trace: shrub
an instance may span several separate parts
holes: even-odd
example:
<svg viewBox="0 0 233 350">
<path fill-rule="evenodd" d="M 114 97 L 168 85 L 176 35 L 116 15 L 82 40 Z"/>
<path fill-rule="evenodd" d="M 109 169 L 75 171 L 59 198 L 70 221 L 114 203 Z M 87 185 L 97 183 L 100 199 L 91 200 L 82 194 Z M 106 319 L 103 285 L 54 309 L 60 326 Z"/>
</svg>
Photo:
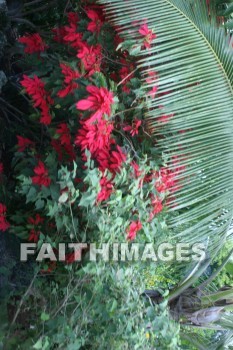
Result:
<svg viewBox="0 0 233 350">
<path fill-rule="evenodd" d="M 59 243 L 78 242 L 96 243 L 133 241 L 159 243 L 168 235 L 166 225 L 166 198 L 171 187 L 175 188 L 174 175 L 182 170 L 178 166 L 172 171 L 165 167 L 165 162 L 150 138 L 150 132 L 143 118 L 145 109 L 150 105 L 150 99 L 157 93 L 156 82 L 156 72 L 152 71 L 146 78 L 152 86 L 144 93 L 140 71 L 135 68 L 136 52 L 145 52 L 156 34 L 144 24 L 140 27 L 138 43 L 136 47 L 120 38 L 105 19 L 101 6 L 85 2 L 77 5 L 74 12 L 67 13 L 67 22 L 61 27 L 54 28 L 49 38 L 45 39 L 38 33 L 27 33 L 18 39 L 26 55 L 24 66 L 32 67 L 31 72 L 23 75 L 21 81 L 25 98 L 31 101 L 30 111 L 24 116 L 28 127 L 20 124 L 17 134 L 17 142 L 12 163 L 13 181 L 9 188 L 3 163 L 1 172 L 3 207 L 1 218 L 2 229 L 17 234 L 23 240 L 37 243 L 38 250 L 45 243 L 51 243 L 56 254 Z M 179 349 L 178 327 L 169 317 L 166 301 L 156 308 L 140 295 L 145 290 L 142 275 L 143 263 L 88 263 L 87 252 L 80 263 L 75 263 L 75 254 L 72 250 L 66 253 L 65 264 L 45 262 L 40 263 L 33 279 L 23 298 L 23 304 L 14 306 L 17 317 L 13 318 L 10 330 L 11 339 L 5 340 L 9 347 L 15 342 L 23 344 L 21 348 L 48 349 L 56 348 L 65 349 L 149 349 L 153 346 L 159 349 Z M 11 331 L 17 323 L 19 312 L 29 322 L 18 324 L 20 335 L 14 338 Z M 172 116 L 161 113 L 160 122 L 165 124 Z M 30 331 L 25 330 L 30 323 Z"/>
</svg>

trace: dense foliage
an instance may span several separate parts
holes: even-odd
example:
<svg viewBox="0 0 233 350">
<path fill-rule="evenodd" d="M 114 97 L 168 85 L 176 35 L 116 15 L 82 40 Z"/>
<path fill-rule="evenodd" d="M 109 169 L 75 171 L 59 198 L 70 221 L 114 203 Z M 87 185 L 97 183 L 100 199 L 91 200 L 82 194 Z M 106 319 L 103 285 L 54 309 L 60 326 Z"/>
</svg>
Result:
<svg viewBox="0 0 233 350">
<path fill-rule="evenodd" d="M 157 152 L 146 129 L 143 119 L 143 112 L 147 107 L 151 97 L 156 94 L 156 71 L 148 75 L 148 81 L 154 86 L 145 94 L 141 87 L 140 72 L 136 68 L 134 55 L 125 50 L 116 50 L 122 40 L 105 20 L 100 6 L 82 4 L 73 12 L 68 12 L 66 23 L 61 27 L 53 28 L 47 41 L 39 33 L 26 34 L 20 37 L 18 41 L 26 55 L 20 66 L 29 68 L 31 73 L 24 74 L 20 80 L 24 96 L 32 101 L 22 124 L 17 127 L 17 138 L 11 168 L 13 172 L 12 182 L 10 188 L 4 169 L 4 163 L 1 163 L 1 231 L 9 230 L 25 241 L 38 243 L 38 250 L 45 241 L 53 245 L 55 254 L 60 242 L 124 242 L 135 240 L 142 242 L 146 241 L 158 244 L 166 235 L 165 210 L 164 205 L 169 188 L 174 185 L 174 173 L 180 171 L 178 165 L 176 170 L 170 171 L 164 166 L 161 156 Z M 80 263 L 74 262 L 75 254 L 71 249 L 65 256 L 65 263 L 42 263 L 35 269 L 36 275 L 29 287 L 22 312 L 29 307 L 31 311 L 24 323 L 13 318 L 7 343 L 9 348 L 15 343 L 23 342 L 24 346 L 32 346 L 45 349 L 55 346 L 72 349 L 84 348 L 150 348 L 151 344 L 165 344 L 173 349 L 178 346 L 178 328 L 169 318 L 166 302 L 156 311 L 145 298 L 140 297 L 145 287 L 141 275 L 143 263 L 135 262 L 135 266 L 127 263 L 88 263 L 86 258 Z M 144 23 L 139 32 L 141 36 L 137 49 L 146 51 L 155 35 Z M 18 322 L 21 330 L 20 337 L 12 338 L 14 326 Z M 166 115 L 161 111 L 161 123 L 166 123 L 172 116 Z M 30 337 L 24 329 L 30 325 Z M 43 309 L 34 308 L 39 301 Z"/>
<path fill-rule="evenodd" d="M 205 67 L 183 83 L 182 79 L 187 79 L 185 68 L 179 80 L 174 67 L 171 73 L 169 64 L 177 59 L 176 53 L 163 63 L 164 52 L 157 50 L 157 41 L 161 39 L 149 16 L 139 20 L 140 15 L 134 12 L 135 20 L 127 30 L 127 35 L 118 35 L 122 30 L 112 18 L 118 12 L 111 8 L 106 8 L 95 1 L 69 1 L 64 8 L 63 2 L 37 4 L 38 10 L 30 11 L 30 2 L 12 12 L 11 19 L 17 26 L 17 43 L 13 46 L 14 78 L 10 77 L 2 93 L 7 107 L 0 117 L 4 132 L 2 152 L 0 160 L 0 229 L 5 236 L 3 244 L 13 245 L 11 239 L 16 236 L 15 241 L 36 243 L 38 252 L 44 243 L 50 243 L 56 260 L 60 243 L 96 243 L 98 247 L 104 243 L 152 243 L 156 248 L 162 242 L 193 241 L 204 240 L 210 253 L 214 255 L 224 242 L 222 235 L 228 224 L 229 211 L 211 214 L 216 204 L 208 203 L 203 194 L 213 193 L 212 186 L 218 182 L 211 172 L 206 176 L 198 157 L 203 156 L 207 164 L 213 165 L 212 154 L 207 147 L 189 148 L 185 143 L 205 139 L 200 118 L 207 117 L 209 103 L 204 104 L 205 94 L 212 97 L 212 72 L 218 72 L 215 66 Z M 229 246 L 212 264 L 208 255 L 203 264 L 191 265 L 145 261 L 89 261 L 89 247 L 84 250 L 79 262 L 73 248 L 66 251 L 63 261 L 35 261 L 33 256 L 28 263 L 17 263 L 18 255 L 10 254 L 1 259 L 10 268 L 0 270 L 0 286 L 8 284 L 6 291 L 2 295 L 2 314 L 0 340 L 4 349 L 114 349 L 192 349 L 203 349 L 203 343 L 230 344 L 233 335 L 224 331 L 229 325 L 232 290 L 230 278 L 232 271 Z M 208 326 L 213 321 L 219 321 L 223 303 L 229 304 L 223 319 L 211 332 L 193 330 L 191 326 Z M 205 109 L 192 111 L 193 117 L 184 121 L 183 115 L 200 97 Z M 217 5 L 218 15 L 226 16 L 230 24 L 231 5 Z M 221 98 L 224 111 L 231 113 L 228 92 L 224 92 L 225 100 Z M 213 240 L 210 244 L 204 228 L 217 225 L 218 231 L 211 230 Z M 210 122 L 222 122 L 217 108 Z M 202 76 L 209 78 L 206 92 L 202 87 Z M 169 35 L 166 31 L 165 49 L 171 49 Z M 186 105 L 173 97 L 183 95 Z M 206 310 L 212 312 L 209 324 L 205 314 Z M 199 39 L 193 34 L 194 50 Z M 195 92 L 187 102 L 187 91 Z M 192 228 L 200 229 L 194 238 Z M 154 53 L 160 56 L 154 65 Z M 212 15 L 211 5 L 208 1 L 208 12 Z M 190 164 L 185 152 L 194 160 Z M 39 8 L 48 10 L 45 16 Z M 200 138 L 196 139 L 196 124 Z M 187 15 L 181 25 L 186 26 Z M 143 292 L 151 288 L 157 292 Z M 208 132 L 213 127 L 204 125 Z M 218 226 L 219 217 L 224 221 Z M 208 45 L 202 50 L 210 50 Z M 166 74 L 174 74 L 169 79 Z M 221 273 L 214 277 L 216 271 Z"/>
</svg>

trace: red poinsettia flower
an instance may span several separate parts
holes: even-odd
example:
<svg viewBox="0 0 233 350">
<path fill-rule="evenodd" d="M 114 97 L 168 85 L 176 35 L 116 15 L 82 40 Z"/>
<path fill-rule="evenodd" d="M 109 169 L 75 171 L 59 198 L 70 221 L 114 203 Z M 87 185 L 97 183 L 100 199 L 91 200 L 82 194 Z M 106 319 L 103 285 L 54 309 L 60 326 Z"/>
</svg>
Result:
<svg viewBox="0 0 233 350">
<path fill-rule="evenodd" d="M 134 177 L 137 179 L 142 176 L 143 172 L 144 171 L 140 169 L 138 164 L 134 161 L 132 161 L 131 163 L 132 169 L 133 167 Z M 142 188 L 144 180 L 144 178 L 141 178 L 139 182 L 139 188 Z"/>
<path fill-rule="evenodd" d="M 113 183 L 107 177 L 103 176 L 100 181 L 101 190 L 100 191 L 98 194 L 97 198 L 97 202 L 100 202 L 108 200 L 111 195 L 113 191 Z"/>
<path fill-rule="evenodd" d="M 157 214 L 163 210 L 163 208 L 162 201 L 158 198 L 156 197 L 152 199 L 152 204 L 154 208 L 153 209 L 153 214 Z"/>
<path fill-rule="evenodd" d="M 79 20 L 78 14 L 75 12 L 69 12 L 67 13 L 68 21 L 70 24 L 75 24 L 76 26 Z"/>
<path fill-rule="evenodd" d="M 157 175 L 157 179 L 155 185 L 157 191 L 161 193 L 166 191 L 170 189 L 174 186 L 175 183 L 174 176 L 173 172 L 168 169 L 169 168 L 162 167 L 158 173 Z"/>
<path fill-rule="evenodd" d="M 60 136 L 60 138 L 59 138 L 62 145 L 69 144 L 71 143 L 71 138 L 70 131 L 66 123 L 61 123 L 56 130 L 56 134 L 59 134 Z"/>
<path fill-rule="evenodd" d="M 154 71 L 150 71 L 147 73 L 148 77 L 146 78 L 146 82 L 149 83 L 155 83 L 158 79 L 158 73 Z"/>
<path fill-rule="evenodd" d="M 26 148 L 34 145 L 34 141 L 33 143 L 30 139 L 22 137 L 18 135 L 17 134 L 18 145 L 17 143 L 19 153 L 20 152 L 24 152 Z"/>
<path fill-rule="evenodd" d="M 75 142 L 76 145 L 80 146 L 80 147 L 83 152 L 86 148 L 87 149 L 91 152 L 92 155 L 96 154 L 99 150 L 106 149 L 108 149 L 110 144 L 110 139 L 112 131 L 114 127 L 113 124 L 104 119 L 99 119 L 101 120 L 97 123 L 93 124 L 87 124 L 84 122 L 82 122 L 82 128 L 79 129 Z"/>
<path fill-rule="evenodd" d="M 40 35 L 37 33 L 33 33 L 35 34 L 30 34 L 23 36 L 18 39 L 19 42 L 26 45 L 25 50 L 24 48 L 25 53 L 33 54 L 34 53 L 39 52 L 43 52 L 48 47 L 44 42 Z"/>
<path fill-rule="evenodd" d="M 53 36 L 53 40 L 59 43 L 66 43 L 66 40 L 65 42 L 64 38 L 67 33 L 65 27 L 60 27 L 56 28 L 53 28 L 52 30 Z"/>
<path fill-rule="evenodd" d="M 127 157 L 126 157 L 125 153 L 123 153 L 122 149 L 118 145 L 116 146 L 117 150 L 115 151 L 111 151 L 110 154 L 109 163 L 110 163 L 109 167 L 109 171 L 113 173 L 119 172 L 119 171 L 121 167 L 123 162 L 124 163 L 125 162 Z"/>
<path fill-rule="evenodd" d="M 101 151 L 100 149 L 98 153 L 97 151 L 96 157 L 97 163 L 98 161 L 100 171 L 104 172 L 106 169 L 109 169 L 109 165 L 110 165 L 109 161 L 110 155 L 110 150 L 106 149 L 102 149 Z"/>
<path fill-rule="evenodd" d="M 44 222 L 44 218 L 41 217 L 40 214 L 36 213 L 35 218 L 31 217 L 28 218 L 28 223 L 32 225 L 38 226 L 40 224 Z"/>
<path fill-rule="evenodd" d="M 131 241 L 135 239 L 136 237 L 137 232 L 141 230 L 142 229 L 142 225 L 140 221 L 138 220 L 139 221 L 134 221 L 132 222 L 127 230 L 127 239 Z"/>
<path fill-rule="evenodd" d="M 143 172 L 144 171 L 140 170 L 139 166 L 134 160 L 133 162 L 132 160 L 131 165 L 134 171 L 134 175 L 136 179 L 137 178 L 141 176 Z"/>
<path fill-rule="evenodd" d="M 41 105 L 46 97 L 45 87 L 45 83 L 39 78 L 36 75 L 32 78 L 29 77 L 25 75 L 23 75 L 23 79 L 21 80 L 21 84 L 25 89 L 28 95 L 29 95 L 33 98 L 35 105 L 34 103 L 34 107 L 37 107 Z"/>
<path fill-rule="evenodd" d="M 88 74 L 88 76 L 90 76 L 96 72 L 100 72 L 101 68 L 101 63 L 103 59 L 102 54 L 102 48 L 99 44 L 95 46 L 89 46 L 88 44 L 84 43 L 83 43 L 81 47 L 78 51 L 77 57 L 80 59 L 84 67 Z"/>
<path fill-rule="evenodd" d="M 78 84 L 74 82 L 72 82 L 68 85 L 65 85 L 65 87 L 63 89 L 58 91 L 57 96 L 61 98 L 65 98 L 65 97 L 73 92 L 78 86 Z"/>
<path fill-rule="evenodd" d="M 128 132 L 130 133 L 132 137 L 136 135 L 138 135 L 139 131 L 139 127 L 141 126 L 142 122 L 141 120 L 135 119 L 134 120 L 132 126 L 127 126 L 123 128 L 123 130 Z"/>
<path fill-rule="evenodd" d="M 59 43 L 64 43 L 71 42 L 71 46 L 77 47 L 75 46 L 80 42 L 82 38 L 82 34 L 80 33 L 76 33 L 77 28 L 77 24 L 79 20 L 77 13 L 73 12 L 69 12 L 67 15 L 70 26 L 64 26 L 51 29 L 54 34 L 53 39 Z M 73 34 L 75 35 L 73 37 L 68 35 L 72 35 Z M 79 34 L 77 35 L 74 34 Z"/>
<path fill-rule="evenodd" d="M 34 169 L 35 176 L 32 177 L 32 183 L 35 184 L 42 186 L 48 187 L 50 185 L 51 181 L 51 180 L 48 175 L 48 171 L 45 167 L 44 163 L 41 161 L 40 160 L 38 164 Z"/>
<path fill-rule="evenodd" d="M 46 105 L 45 104 L 42 108 L 41 113 L 40 123 L 45 125 L 49 125 L 51 122 L 52 116 L 50 114 L 49 107 Z"/>
<path fill-rule="evenodd" d="M 89 19 L 93 20 L 88 24 L 87 29 L 93 33 L 99 33 L 102 27 L 103 23 L 103 15 L 101 13 L 91 9 L 88 9 L 86 12 Z"/>
<path fill-rule="evenodd" d="M 111 107 L 114 102 L 113 97 L 113 93 L 109 91 L 105 88 L 103 87 L 99 88 L 95 86 L 89 86 L 85 89 L 91 94 L 86 98 L 87 99 L 81 100 L 76 104 L 77 109 L 84 110 L 88 110 L 95 111 L 95 113 L 87 120 L 87 124 L 89 124 L 98 120 L 98 121 L 102 118 L 103 114 L 107 114 L 109 117 L 111 113 Z"/>
<path fill-rule="evenodd" d="M 151 213 L 150 214 L 149 221 L 151 221 L 154 217 L 154 216 L 159 213 L 163 210 L 163 206 L 161 198 L 160 200 L 157 196 L 152 195 L 151 198 L 151 204 L 153 208 Z"/>
<path fill-rule="evenodd" d="M 76 70 L 72 69 L 72 68 L 65 64 L 61 63 L 60 66 L 62 70 L 62 75 L 63 73 L 65 80 L 64 78 L 64 82 L 65 84 L 69 84 L 74 80 L 80 78 L 80 73 Z"/>
<path fill-rule="evenodd" d="M 39 226 L 44 222 L 44 218 L 43 218 L 37 213 L 35 217 L 36 218 L 30 217 L 28 219 L 28 223 L 31 225 L 33 225 L 33 229 L 32 227 L 29 233 L 29 241 L 31 241 L 35 243 L 37 243 L 39 239 L 39 237 L 41 233 L 39 229 Z"/>
<path fill-rule="evenodd" d="M 21 84 L 25 89 L 27 93 L 32 99 L 34 103 L 34 107 L 36 108 L 40 108 L 41 110 L 41 117 L 40 121 L 42 124 L 49 125 L 51 122 L 51 117 L 49 109 L 49 105 L 54 103 L 53 102 L 52 98 L 51 100 L 50 94 L 45 90 L 45 83 L 35 75 L 33 79 L 25 75 L 23 75 L 23 79 L 21 82 Z"/>
<path fill-rule="evenodd" d="M 146 24 L 144 24 L 139 28 L 139 32 L 144 38 L 143 44 L 146 49 L 148 49 L 152 46 L 151 45 L 152 40 L 156 38 L 157 37 L 156 34 L 153 33 L 153 30 L 149 30 L 148 25 Z"/>
<path fill-rule="evenodd" d="M 80 48 L 82 45 L 82 33 L 78 33 L 77 30 L 77 25 L 73 23 L 71 23 L 70 26 L 65 26 L 64 28 L 66 32 L 66 35 L 63 37 L 64 41 L 70 43 L 70 45 L 74 48 Z"/>
<path fill-rule="evenodd" d="M 78 83 L 73 80 L 75 80 L 79 78 L 81 76 L 79 72 L 75 70 L 74 70 L 65 64 L 60 64 L 61 70 L 62 68 L 62 73 L 64 76 L 64 82 L 65 88 L 59 91 L 57 94 L 60 98 L 63 98 L 74 91 L 74 90 L 78 88 Z"/>
<path fill-rule="evenodd" d="M 153 88 L 148 92 L 148 96 L 149 94 L 153 100 L 154 99 L 156 94 L 157 94 L 158 88 L 157 86 L 153 86 Z"/>
<path fill-rule="evenodd" d="M 3 232 L 7 230 L 10 226 L 11 225 L 7 222 L 6 217 L 7 208 L 6 207 L 3 203 L 0 203 L 0 231 L 4 231 Z"/>
<path fill-rule="evenodd" d="M 115 150 L 111 150 L 111 151 L 104 149 L 99 151 L 96 155 L 96 161 L 97 159 L 99 165 L 99 169 L 103 172 L 107 169 L 112 173 L 115 174 L 115 173 L 120 171 L 123 162 L 125 162 L 127 157 L 126 156 L 123 152 L 121 148 L 117 145 Z"/>
</svg>

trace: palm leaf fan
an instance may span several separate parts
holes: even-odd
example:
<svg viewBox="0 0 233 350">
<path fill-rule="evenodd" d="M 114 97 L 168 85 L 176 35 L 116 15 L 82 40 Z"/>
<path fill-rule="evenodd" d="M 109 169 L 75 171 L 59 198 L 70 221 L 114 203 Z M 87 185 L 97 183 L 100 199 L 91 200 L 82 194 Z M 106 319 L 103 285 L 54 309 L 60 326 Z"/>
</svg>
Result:
<svg viewBox="0 0 233 350">
<path fill-rule="evenodd" d="M 233 76 L 233 52 L 232 48 L 233 40 L 225 32 L 225 28 L 218 28 L 209 12 L 206 2 L 201 0 L 147 0 L 143 2 L 139 0 L 99 0 L 105 7 L 108 20 L 119 29 L 121 36 L 126 40 L 130 40 L 137 43 L 140 37 L 139 28 L 144 22 L 156 35 L 149 50 L 141 50 L 138 55 L 138 68 L 142 72 L 145 94 L 156 84 L 158 88 L 157 94 L 148 101 L 148 108 L 145 114 L 145 122 L 150 133 L 155 140 L 157 149 L 164 155 L 170 172 L 175 176 L 175 182 L 169 198 L 169 206 L 170 218 L 168 224 L 173 234 L 178 240 L 192 243 L 208 241 L 210 251 L 214 251 L 224 239 L 232 218 L 233 184 L 233 92 L 232 88 Z M 157 80 L 151 83 L 147 76 L 156 71 Z M 163 115 L 171 117 L 163 120 Z"/>
</svg>

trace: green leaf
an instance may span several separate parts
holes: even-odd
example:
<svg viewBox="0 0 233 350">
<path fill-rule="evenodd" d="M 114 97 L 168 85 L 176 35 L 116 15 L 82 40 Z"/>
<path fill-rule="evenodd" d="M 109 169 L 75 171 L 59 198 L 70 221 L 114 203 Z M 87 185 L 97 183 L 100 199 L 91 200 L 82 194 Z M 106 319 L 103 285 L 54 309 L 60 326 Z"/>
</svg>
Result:
<svg viewBox="0 0 233 350">
<path fill-rule="evenodd" d="M 35 350 L 42 349 L 43 348 L 42 339 L 41 337 L 36 343 L 35 345 L 34 343 L 33 349 L 37 349 Z"/>
<path fill-rule="evenodd" d="M 118 304 L 116 299 L 114 299 L 111 307 L 110 312 L 113 313 L 117 308 Z"/>
<path fill-rule="evenodd" d="M 50 315 L 46 313 L 42 312 L 41 316 L 41 320 L 44 321 L 48 321 L 50 319 Z"/>
<path fill-rule="evenodd" d="M 96 193 L 91 190 L 88 190 L 87 192 L 83 194 L 79 203 L 79 207 L 80 206 L 86 207 L 93 206 L 96 200 Z"/>
<path fill-rule="evenodd" d="M 50 186 L 51 196 L 54 201 L 58 201 L 60 194 L 60 192 L 59 185 L 55 184 L 53 184 Z"/>
<path fill-rule="evenodd" d="M 225 268 L 228 273 L 232 275 L 233 275 L 233 263 L 231 262 L 227 263 L 227 264 Z"/>
<path fill-rule="evenodd" d="M 44 200 L 43 200 L 39 198 L 36 202 L 35 205 L 36 209 L 39 210 L 43 208 L 44 208 L 45 203 Z"/>
<path fill-rule="evenodd" d="M 232 14 L 233 12 L 233 3 L 231 3 L 223 13 L 223 16 L 228 16 Z"/>
<path fill-rule="evenodd" d="M 135 42 L 134 40 L 126 40 L 124 41 L 117 46 L 116 51 L 120 50 L 121 49 L 122 51 L 127 50 L 129 50 Z"/>
<path fill-rule="evenodd" d="M 93 77 L 93 80 L 96 86 L 100 87 L 104 87 L 106 88 L 108 87 L 106 79 L 103 73 L 99 72 L 96 72 Z"/>
</svg>

